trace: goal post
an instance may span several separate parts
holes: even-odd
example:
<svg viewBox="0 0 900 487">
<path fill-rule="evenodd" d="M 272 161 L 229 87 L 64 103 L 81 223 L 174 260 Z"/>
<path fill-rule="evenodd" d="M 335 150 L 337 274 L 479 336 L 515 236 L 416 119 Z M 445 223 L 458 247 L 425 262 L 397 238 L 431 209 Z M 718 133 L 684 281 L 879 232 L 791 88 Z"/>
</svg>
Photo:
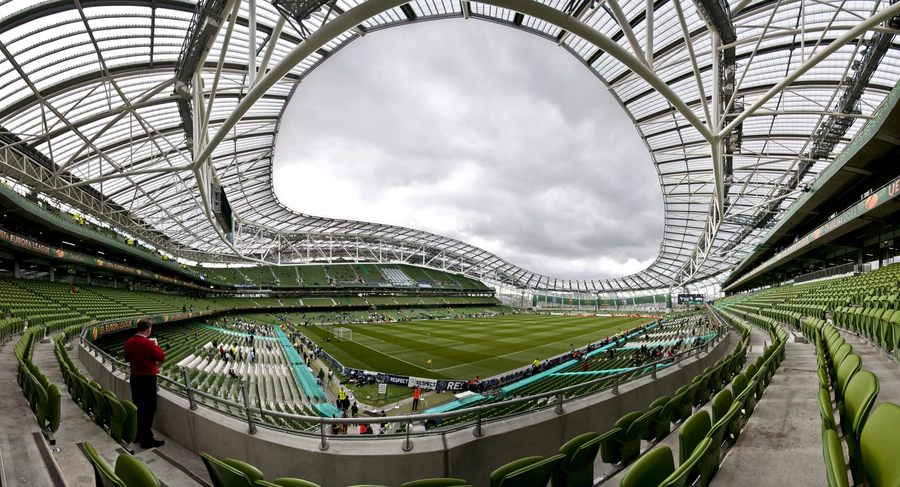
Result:
<svg viewBox="0 0 900 487">
<path fill-rule="evenodd" d="M 332 330 L 333 336 L 335 340 L 352 341 L 352 330 L 348 328 L 344 327 L 333 327 Z"/>
</svg>

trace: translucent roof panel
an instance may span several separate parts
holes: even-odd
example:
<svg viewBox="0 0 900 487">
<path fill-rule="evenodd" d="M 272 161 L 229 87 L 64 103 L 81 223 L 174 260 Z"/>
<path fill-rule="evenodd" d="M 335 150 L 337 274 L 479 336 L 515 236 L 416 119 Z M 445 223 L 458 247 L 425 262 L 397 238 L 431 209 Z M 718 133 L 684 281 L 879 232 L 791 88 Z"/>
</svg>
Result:
<svg viewBox="0 0 900 487">
<path fill-rule="evenodd" d="M 602 48 L 525 8 L 533 0 L 477 2 L 422 0 L 396 4 L 324 39 L 309 55 L 288 67 L 287 75 L 271 84 L 236 124 L 229 118 L 244 102 L 254 83 L 319 30 L 366 3 L 362 0 L 338 0 L 301 23 L 284 19 L 269 1 L 238 1 L 233 24 L 224 10 L 207 48 L 187 87 L 177 80 L 187 35 L 198 17 L 196 2 L 186 0 L 60 1 L 8 0 L 0 3 L 0 129 L 3 144 L 29 160 L 29 168 L 5 164 L 6 174 L 70 206 L 80 208 L 179 257 L 225 261 L 243 258 L 302 261 L 353 249 L 360 258 L 390 260 L 414 248 L 424 261 L 516 286 L 548 290 L 607 293 L 680 286 L 688 269 L 697 289 L 710 285 L 757 244 L 764 231 L 795 198 L 799 187 L 813 180 L 868 121 L 900 77 L 900 45 L 895 39 L 863 87 L 847 130 L 832 142 L 827 156 L 811 158 L 819 128 L 829 120 L 875 36 L 895 32 L 881 27 L 849 39 L 815 64 L 807 63 L 861 22 L 891 6 L 883 2 L 860 0 L 837 3 L 740 1 L 730 3 L 736 42 L 721 47 L 694 2 L 657 1 L 651 16 L 644 0 L 575 1 L 538 0 L 614 43 L 671 89 L 671 96 L 654 90 L 643 68 L 637 72 Z M 536 274 L 470 244 L 413 229 L 323 218 L 299 213 L 280 204 L 272 188 L 272 157 L 281 115 L 305 76 L 349 43 L 374 30 L 402 26 L 414 21 L 460 17 L 499 23 L 558 44 L 601 78 L 643 138 L 659 175 L 667 221 L 658 257 L 647 269 L 631 276 L 608 280 L 570 281 Z M 208 215 L 192 163 L 205 142 L 222 129 L 222 141 L 211 150 L 211 176 L 224 186 L 238 223 L 237 235 L 226 242 Z M 700 259 L 717 182 L 712 148 L 704 132 L 714 131 L 765 98 L 723 145 L 725 163 L 733 169 L 725 181 L 725 213 Z M 721 85 L 717 71 L 733 59 L 733 88 Z M 808 68 L 782 91 L 770 93 L 773 87 L 799 68 Z"/>
</svg>

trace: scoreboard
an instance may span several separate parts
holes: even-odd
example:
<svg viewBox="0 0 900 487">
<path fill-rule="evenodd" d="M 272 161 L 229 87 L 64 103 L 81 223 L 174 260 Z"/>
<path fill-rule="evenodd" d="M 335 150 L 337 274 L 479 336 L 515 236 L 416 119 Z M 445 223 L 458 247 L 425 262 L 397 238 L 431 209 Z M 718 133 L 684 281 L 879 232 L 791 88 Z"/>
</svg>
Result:
<svg viewBox="0 0 900 487">
<path fill-rule="evenodd" d="M 677 294 L 677 300 L 678 304 L 689 305 L 702 305 L 704 302 L 704 294 Z"/>
</svg>

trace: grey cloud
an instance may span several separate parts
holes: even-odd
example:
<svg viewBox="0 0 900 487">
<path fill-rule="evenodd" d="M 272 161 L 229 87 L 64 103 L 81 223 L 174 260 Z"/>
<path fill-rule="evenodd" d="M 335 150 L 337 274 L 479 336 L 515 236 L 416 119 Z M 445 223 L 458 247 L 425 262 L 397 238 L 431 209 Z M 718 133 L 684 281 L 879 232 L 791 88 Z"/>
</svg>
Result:
<svg viewBox="0 0 900 487">
<path fill-rule="evenodd" d="M 655 257 L 662 235 L 662 206 L 658 179 L 645 147 L 626 114 L 601 83 L 573 57 L 554 44 L 516 31 L 477 21 L 441 21 L 373 33 L 353 43 L 304 80 L 283 118 L 275 159 L 276 190 L 283 201 L 301 212 L 318 206 L 304 195 L 313 194 L 308 174 L 325 174 L 357 194 L 334 198 L 321 210 L 330 216 L 365 219 L 416 227 L 484 246 L 509 261 L 537 272 L 563 278 L 595 278 L 635 271 Z"/>
</svg>

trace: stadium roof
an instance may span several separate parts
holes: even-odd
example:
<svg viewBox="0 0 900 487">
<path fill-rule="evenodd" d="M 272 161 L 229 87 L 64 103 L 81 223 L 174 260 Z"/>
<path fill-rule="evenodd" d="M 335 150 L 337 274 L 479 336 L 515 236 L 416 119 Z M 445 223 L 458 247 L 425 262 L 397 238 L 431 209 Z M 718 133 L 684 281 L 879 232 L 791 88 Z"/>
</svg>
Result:
<svg viewBox="0 0 900 487">
<path fill-rule="evenodd" d="M 898 25 L 886 23 L 898 14 L 900 4 L 875 1 L 740 0 L 732 3 L 629 0 L 411 0 L 337 0 L 320 7 L 307 20 L 287 19 L 267 0 L 174 0 L 11 0 L 0 3 L 0 111 L 2 174 L 92 215 L 177 256 L 201 262 L 251 259 L 278 262 L 330 259 L 402 260 L 445 268 L 515 286 L 546 290 L 603 293 L 679 287 L 689 283 L 718 281 L 753 248 L 765 230 L 862 127 L 900 77 L 900 47 L 894 38 Z M 426 20 L 461 17 L 494 22 L 548 39 L 583 61 L 611 91 L 644 140 L 657 169 L 665 208 L 665 230 L 658 257 L 647 269 L 622 278 L 572 281 L 536 274 L 464 242 L 409 228 L 315 217 L 293 211 L 280 203 L 272 187 L 272 158 L 282 112 L 303 78 L 349 43 L 377 30 Z M 234 235 L 227 239 L 210 210 L 210 182 L 222 183 L 236 218 Z M 276 1 L 288 9 L 304 1 Z"/>
</svg>

